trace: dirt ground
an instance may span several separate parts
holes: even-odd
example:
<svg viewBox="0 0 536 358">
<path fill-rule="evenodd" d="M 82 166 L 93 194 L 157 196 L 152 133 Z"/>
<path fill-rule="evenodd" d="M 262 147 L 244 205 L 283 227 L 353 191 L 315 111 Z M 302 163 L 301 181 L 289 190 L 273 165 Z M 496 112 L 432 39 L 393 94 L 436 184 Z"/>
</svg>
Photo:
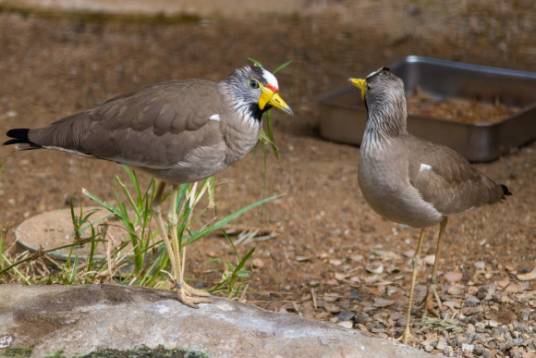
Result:
<svg viewBox="0 0 536 358">
<path fill-rule="evenodd" d="M 23 126 L 40 126 L 117 94 L 163 80 L 198 77 L 219 80 L 252 57 L 271 67 L 292 58 L 292 66 L 279 75 L 281 93 L 297 114 L 292 119 L 274 112 L 277 141 L 282 153 L 280 160 L 270 157 L 265 168 L 263 150 L 258 150 L 218 176 L 218 214 L 224 214 L 266 196 L 280 193 L 282 198 L 241 218 L 240 223 L 255 228 L 268 228 L 277 231 L 277 238 L 257 243 L 256 261 L 246 294 L 247 301 L 268 309 L 293 311 L 311 318 L 335 321 L 381 336 L 396 337 L 402 330 L 410 276 L 410 258 L 418 231 L 383 220 L 366 204 L 356 182 L 358 148 L 324 141 L 317 136 L 316 96 L 351 77 L 362 75 L 411 53 L 519 69 L 536 71 L 536 23 L 528 2 L 518 2 L 519 9 L 504 5 L 469 11 L 463 17 L 449 12 L 441 22 L 431 23 L 426 8 L 413 5 L 401 6 L 395 16 L 407 18 L 402 32 L 389 27 L 373 26 L 365 14 L 351 22 L 327 15 L 272 14 L 231 19 L 206 17 L 199 21 L 161 26 L 117 23 L 87 22 L 80 19 L 46 19 L 7 12 L 0 14 L 0 131 Z M 445 304 L 442 315 L 454 323 L 447 327 L 440 320 L 416 320 L 416 331 L 421 348 L 451 355 L 482 356 L 504 355 L 529 357 L 534 348 L 536 289 L 535 280 L 520 281 L 517 276 L 535 269 L 536 249 L 536 144 L 531 144 L 492 163 L 477 165 L 484 173 L 508 185 L 514 195 L 504 203 L 454 216 L 450 220 L 440 262 L 440 295 Z M 26 217 L 51 209 L 62 208 L 70 198 L 82 199 L 81 187 L 105 198 L 112 198 L 112 176 L 122 172 L 115 164 L 44 151 L 14 153 L 11 147 L 0 150 L 0 226 L 9 231 Z M 193 282 L 209 285 L 217 279 L 207 258 L 214 255 L 229 255 L 229 247 L 221 240 L 208 238 L 189 251 L 189 276 Z M 433 254 L 433 228 L 425 247 L 425 255 Z M 421 269 L 419 283 L 425 283 L 424 269 L 430 270 L 430 256 Z M 424 288 L 420 284 L 416 295 L 422 299 Z M 429 16 L 437 16 L 437 8 Z"/>
</svg>

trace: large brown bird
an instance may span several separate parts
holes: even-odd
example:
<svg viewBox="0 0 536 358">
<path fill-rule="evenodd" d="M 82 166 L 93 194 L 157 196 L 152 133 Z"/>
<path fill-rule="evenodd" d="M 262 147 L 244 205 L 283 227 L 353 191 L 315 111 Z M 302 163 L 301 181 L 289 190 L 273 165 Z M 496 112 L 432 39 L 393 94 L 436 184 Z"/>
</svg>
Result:
<svg viewBox="0 0 536 358">
<path fill-rule="evenodd" d="M 406 100 L 403 81 L 386 68 L 382 68 L 361 79 L 350 79 L 353 85 L 360 89 L 368 114 L 366 127 L 360 149 L 360 160 L 358 174 L 360 188 L 366 200 L 374 210 L 387 219 L 421 229 L 416 251 L 412 262 L 413 268 L 405 330 L 401 338 L 405 343 L 411 336 L 410 323 L 414 289 L 417 271 L 417 264 L 422 244 L 425 228 L 439 223 L 439 231 L 431 280 L 428 285 L 426 301 L 426 309 L 433 309 L 432 293 L 438 299 L 435 289 L 440 244 L 447 222 L 448 216 L 470 208 L 498 202 L 511 194 L 505 185 L 498 184 L 472 167 L 466 159 L 450 148 L 425 141 L 408 133 L 406 124 L 407 116 Z"/>
<path fill-rule="evenodd" d="M 9 130 L 6 135 L 12 138 L 3 144 L 18 144 L 19 149 L 55 149 L 117 162 L 148 172 L 162 180 L 157 190 L 156 209 L 160 230 L 166 245 L 172 244 L 163 227 L 162 217 L 158 206 L 166 183 L 176 186 L 181 183 L 193 182 L 214 175 L 245 156 L 257 143 L 262 125 L 262 115 L 273 106 L 292 115 L 292 111 L 278 93 L 279 87 L 276 77 L 261 66 L 254 65 L 236 69 L 229 77 L 219 82 L 198 79 L 166 82 L 147 87 L 139 91 L 113 98 L 93 108 L 63 118 L 46 127 L 33 129 L 23 128 Z M 172 268 L 177 277 L 178 299 L 189 306 L 201 301 L 206 294 L 187 285 L 183 280 L 183 263 L 179 254 L 172 262 Z"/>
</svg>

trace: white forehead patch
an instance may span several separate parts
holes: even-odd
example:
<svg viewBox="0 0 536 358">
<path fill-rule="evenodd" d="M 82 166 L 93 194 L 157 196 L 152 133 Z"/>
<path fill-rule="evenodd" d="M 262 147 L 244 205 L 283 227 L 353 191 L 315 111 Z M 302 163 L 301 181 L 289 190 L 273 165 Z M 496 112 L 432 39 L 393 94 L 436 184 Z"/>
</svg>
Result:
<svg viewBox="0 0 536 358">
<path fill-rule="evenodd" d="M 269 84 L 274 87 L 274 88 L 279 89 L 278 82 L 275 76 L 270 72 L 263 68 L 262 70 L 263 72 L 263 77 L 267 82 Z"/>
<path fill-rule="evenodd" d="M 385 68 L 383 67 L 380 68 L 374 71 L 367 75 L 366 79 L 367 79 L 377 74 L 383 70 Z"/>
</svg>

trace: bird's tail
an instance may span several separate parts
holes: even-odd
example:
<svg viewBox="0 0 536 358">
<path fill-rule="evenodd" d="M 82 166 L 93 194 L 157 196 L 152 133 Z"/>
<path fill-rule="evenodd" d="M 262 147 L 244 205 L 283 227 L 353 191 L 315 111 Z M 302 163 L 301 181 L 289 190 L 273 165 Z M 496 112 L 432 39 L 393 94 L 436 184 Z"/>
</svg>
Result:
<svg viewBox="0 0 536 358">
<path fill-rule="evenodd" d="M 42 147 L 35 143 L 31 142 L 28 135 L 30 130 L 27 128 L 16 128 L 10 130 L 6 132 L 6 135 L 12 139 L 5 141 L 2 145 L 10 145 L 17 144 L 17 150 L 27 150 L 38 149 Z"/>
<path fill-rule="evenodd" d="M 510 191 L 508 187 L 506 185 L 502 184 L 500 184 L 503 194 L 503 195 L 502 199 L 506 199 L 506 196 L 510 196 L 513 195 Z"/>
</svg>

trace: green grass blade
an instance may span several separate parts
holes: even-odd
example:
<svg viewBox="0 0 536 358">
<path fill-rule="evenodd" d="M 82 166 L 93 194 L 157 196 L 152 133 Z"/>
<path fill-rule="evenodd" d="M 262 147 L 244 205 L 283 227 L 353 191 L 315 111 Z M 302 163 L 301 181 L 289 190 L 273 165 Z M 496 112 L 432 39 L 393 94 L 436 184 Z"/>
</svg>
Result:
<svg viewBox="0 0 536 358">
<path fill-rule="evenodd" d="M 141 215 L 137 203 L 132 196 L 127 186 L 121 179 L 119 176 L 115 176 L 116 181 L 120 187 L 124 195 L 127 199 L 130 206 L 135 212 L 138 217 Z"/>
<path fill-rule="evenodd" d="M 264 67 L 261 62 L 253 58 L 249 58 L 247 59 L 251 62 L 256 66 Z"/>
<path fill-rule="evenodd" d="M 118 216 L 117 211 L 115 207 L 108 203 L 107 203 L 95 195 L 91 193 L 84 188 L 82 190 L 83 195 L 87 197 L 94 202 L 108 211 L 117 216 Z"/>
<path fill-rule="evenodd" d="M 275 68 L 272 72 L 275 74 L 283 70 L 287 67 L 292 63 L 292 60 L 288 60 L 288 61 L 282 64 L 281 64 Z"/>
<path fill-rule="evenodd" d="M 123 166 L 123 168 L 127 174 L 130 180 L 130 181 L 134 188 L 136 193 L 137 201 L 137 206 L 140 207 L 142 203 L 142 200 L 143 196 L 140 183 L 137 175 L 135 171 L 130 168 L 126 166 Z"/>
</svg>

